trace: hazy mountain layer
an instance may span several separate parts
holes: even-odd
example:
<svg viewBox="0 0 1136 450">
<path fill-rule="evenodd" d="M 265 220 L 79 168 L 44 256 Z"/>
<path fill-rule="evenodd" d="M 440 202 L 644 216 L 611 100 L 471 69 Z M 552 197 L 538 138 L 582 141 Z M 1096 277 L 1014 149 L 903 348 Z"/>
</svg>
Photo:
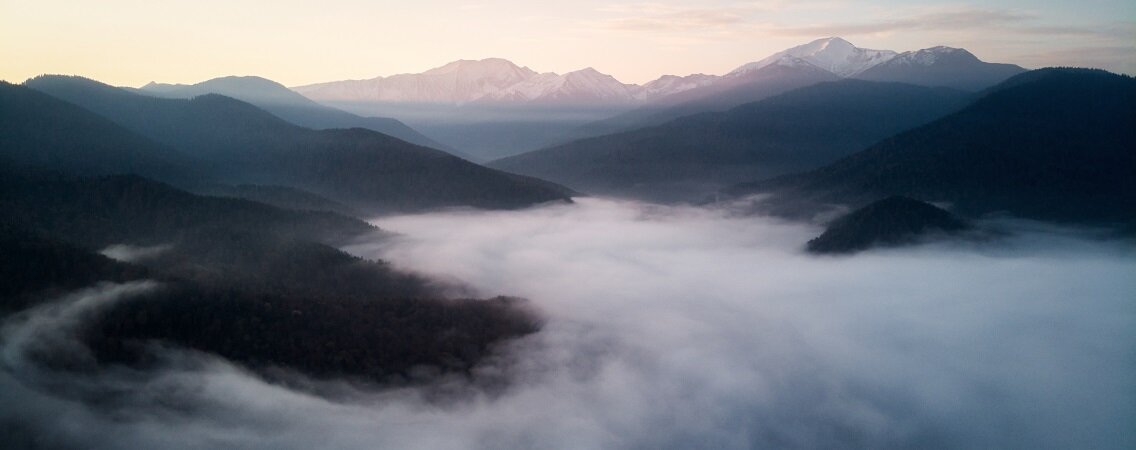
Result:
<svg viewBox="0 0 1136 450">
<path fill-rule="evenodd" d="M 135 94 L 83 78 L 47 76 L 29 80 L 26 85 L 91 110 L 126 128 L 211 164 L 211 174 L 215 180 L 230 183 L 282 185 L 303 189 L 370 211 L 408 210 L 449 206 L 470 206 L 488 208 L 518 208 L 541 202 L 566 199 L 566 191 L 558 186 L 485 168 L 440 151 L 418 146 L 369 130 L 361 129 L 316 131 L 291 124 L 249 104 L 218 95 L 199 96 L 190 100 L 157 98 Z"/>
<path fill-rule="evenodd" d="M 964 106 L 967 94 L 957 91 L 900 84 L 844 80 L 804 88 L 719 113 L 708 113 L 681 118 L 659 126 L 583 140 L 492 162 L 492 167 L 556 181 L 586 192 L 612 194 L 659 200 L 699 200 L 722 186 L 748 179 L 809 169 L 831 162 L 896 133 L 931 121 Z"/>
</svg>

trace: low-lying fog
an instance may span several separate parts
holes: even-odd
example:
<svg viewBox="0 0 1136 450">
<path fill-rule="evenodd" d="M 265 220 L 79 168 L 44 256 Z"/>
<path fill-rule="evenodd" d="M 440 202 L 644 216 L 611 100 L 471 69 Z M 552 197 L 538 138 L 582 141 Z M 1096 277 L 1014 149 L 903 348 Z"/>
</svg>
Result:
<svg viewBox="0 0 1136 450">
<path fill-rule="evenodd" d="M 375 224 L 402 235 L 398 239 L 349 247 L 351 253 L 390 260 L 397 266 L 465 283 L 479 296 L 506 294 L 529 298 L 547 320 L 542 332 L 509 346 L 501 360 L 480 370 L 484 375 L 507 370 L 514 382 L 503 391 L 446 402 L 423 402 L 415 391 L 357 392 L 350 401 L 331 400 L 270 385 L 221 361 L 171 350 L 169 368 L 154 376 L 122 371 L 79 377 L 30 366 L 21 355 L 53 342 L 98 299 L 109 301 L 152 285 L 104 286 L 75 294 L 5 325 L 0 419 L 33 427 L 44 443 L 99 448 L 398 448 L 402 449 L 603 448 L 1136 448 L 1136 265 L 1131 245 L 1082 238 L 1063 230 L 1027 230 L 996 242 L 934 245 L 836 258 L 804 256 L 799 250 L 820 228 L 706 210 L 584 199 L 577 203 L 516 212 L 449 212 L 378 219 Z"/>
</svg>

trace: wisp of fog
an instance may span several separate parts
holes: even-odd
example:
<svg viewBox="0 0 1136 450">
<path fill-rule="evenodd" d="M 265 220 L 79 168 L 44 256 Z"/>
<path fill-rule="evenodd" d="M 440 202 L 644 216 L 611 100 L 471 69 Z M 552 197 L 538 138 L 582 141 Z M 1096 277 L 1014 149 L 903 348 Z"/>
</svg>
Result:
<svg viewBox="0 0 1136 450">
<path fill-rule="evenodd" d="M 850 257 L 814 257 L 802 252 L 804 242 L 820 233 L 819 227 L 704 208 L 658 206 L 593 198 L 521 211 L 450 211 L 375 219 L 375 224 L 399 236 L 346 248 L 349 252 L 467 286 L 482 297 L 503 294 L 527 298 L 546 320 L 542 331 L 499 349 L 499 356 L 476 371 L 481 374 L 504 373 L 511 382 L 502 390 L 439 402 L 409 388 L 381 391 L 357 388 L 349 399 L 320 396 L 271 384 L 221 360 L 172 348 L 163 370 L 143 373 L 122 369 L 83 375 L 56 373 L 47 377 L 22 358 L 6 357 L 0 387 L 9 394 L 0 409 L 0 419 L 50 436 L 45 444 L 94 448 L 399 448 L 407 449 L 614 448 L 1136 448 L 1136 253 L 1129 244 L 1086 238 L 1071 230 L 1022 230 L 991 242 L 928 244 L 912 248 L 871 251 Z M 5 327 L 4 355 L 16 354 L 44 329 L 25 315 Z M 124 295 L 122 286 L 108 285 L 61 299 L 53 311 L 88 297 Z M 90 391 L 114 392 L 114 401 L 92 404 Z"/>
</svg>

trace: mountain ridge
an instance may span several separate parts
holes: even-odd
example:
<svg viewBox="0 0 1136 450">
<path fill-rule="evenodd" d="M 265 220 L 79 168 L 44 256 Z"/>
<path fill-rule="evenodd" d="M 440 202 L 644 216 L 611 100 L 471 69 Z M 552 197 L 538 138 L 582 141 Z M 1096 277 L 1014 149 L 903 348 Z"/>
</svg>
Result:
<svg viewBox="0 0 1136 450">
<path fill-rule="evenodd" d="M 976 92 L 990 87 L 1013 76 L 1026 72 L 1022 67 L 1016 65 L 984 62 L 965 49 L 941 46 L 901 53 L 890 59 L 856 74 L 856 78 L 872 81 L 890 81 L 952 88 Z"/>
<path fill-rule="evenodd" d="M 346 128 L 366 128 L 401 139 L 410 143 L 443 150 L 466 159 L 471 159 L 460 151 L 431 139 L 398 120 L 387 117 L 364 117 L 320 104 L 274 81 L 259 76 L 224 76 L 192 84 L 166 84 L 151 82 L 132 91 L 160 97 L 185 99 L 208 94 L 218 94 L 244 101 L 257 106 L 295 124 L 315 129 Z"/>
</svg>

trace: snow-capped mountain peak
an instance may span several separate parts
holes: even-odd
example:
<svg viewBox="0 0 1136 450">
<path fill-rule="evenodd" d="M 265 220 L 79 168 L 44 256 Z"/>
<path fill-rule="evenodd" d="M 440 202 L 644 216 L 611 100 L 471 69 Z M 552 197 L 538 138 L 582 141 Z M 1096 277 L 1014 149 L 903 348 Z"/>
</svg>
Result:
<svg viewBox="0 0 1136 450">
<path fill-rule="evenodd" d="M 965 49 L 942 46 L 938 46 L 930 48 L 910 52 L 905 52 L 897 55 L 890 64 L 929 66 L 948 58 L 956 60 L 961 60 L 978 61 L 975 56 Z"/>
<path fill-rule="evenodd" d="M 800 64 L 786 56 L 802 60 L 823 69 L 842 77 L 849 77 L 894 58 L 898 53 L 888 50 L 875 50 L 859 48 L 839 37 L 831 37 L 813 41 L 806 44 L 788 49 L 756 62 L 744 65 L 728 74 L 735 76 L 742 75 L 775 64 Z"/>
</svg>

